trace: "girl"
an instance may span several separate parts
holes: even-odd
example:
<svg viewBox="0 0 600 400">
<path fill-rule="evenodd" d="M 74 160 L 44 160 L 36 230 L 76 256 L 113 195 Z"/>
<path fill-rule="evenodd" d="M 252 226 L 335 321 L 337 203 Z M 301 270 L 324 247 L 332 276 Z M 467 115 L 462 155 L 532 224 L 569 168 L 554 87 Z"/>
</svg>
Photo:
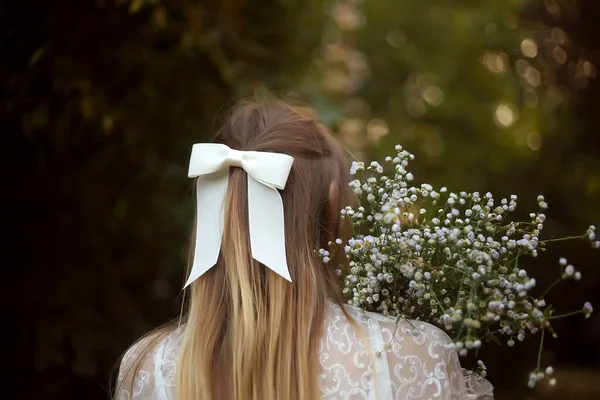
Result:
<svg viewBox="0 0 600 400">
<path fill-rule="evenodd" d="M 361 311 L 342 303 L 338 280 L 331 266 L 344 261 L 343 250 L 331 255 L 334 261 L 323 265 L 316 251 L 344 233 L 338 210 L 353 202 L 346 184 L 350 181 L 342 150 L 330 134 L 307 113 L 272 99 L 241 103 L 235 108 L 222 127 L 208 153 L 193 155 L 192 159 L 202 163 L 223 149 L 225 155 L 214 165 L 225 166 L 223 210 L 213 201 L 198 207 L 197 236 L 216 230 L 210 221 L 220 221 L 207 213 L 222 213 L 222 234 L 218 234 L 214 266 L 206 265 L 200 277 L 195 262 L 190 275 L 189 306 L 180 326 L 167 327 L 145 336 L 128 350 L 121 363 L 116 394 L 118 400 L 170 400 L 231 399 L 235 400 L 350 399 L 464 399 L 468 397 L 457 354 L 443 346 L 451 342 L 446 334 L 434 326 L 420 322 L 396 324 L 395 319 Z M 273 229 L 263 227 L 278 219 L 277 200 L 273 196 L 281 196 L 284 222 L 280 239 L 275 238 L 271 247 L 275 256 L 280 242 L 282 247 L 283 272 L 266 262 L 256 261 L 260 239 L 252 236 L 273 234 Z M 273 165 L 261 171 L 287 175 L 287 180 L 279 188 L 255 189 L 265 183 L 248 171 L 248 157 L 273 157 L 289 161 L 291 167 Z M 211 174 L 198 179 L 198 196 L 212 196 Z M 198 259 L 211 251 L 207 240 L 198 240 L 194 257 Z M 269 202 L 256 201 L 254 191 L 265 189 Z M 251 213 L 270 217 L 254 221 Z"/>
</svg>

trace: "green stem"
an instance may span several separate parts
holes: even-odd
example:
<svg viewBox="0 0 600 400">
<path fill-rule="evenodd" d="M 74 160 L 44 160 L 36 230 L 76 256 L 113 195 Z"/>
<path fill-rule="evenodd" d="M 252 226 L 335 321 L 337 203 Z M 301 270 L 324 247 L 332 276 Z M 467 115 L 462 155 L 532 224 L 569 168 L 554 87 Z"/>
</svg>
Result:
<svg viewBox="0 0 600 400">
<path fill-rule="evenodd" d="M 584 313 L 583 312 L 583 310 L 580 310 L 576 311 L 568 313 L 555 316 L 551 316 L 546 318 L 548 320 L 557 319 L 571 316 Z"/>
<path fill-rule="evenodd" d="M 443 269 L 450 269 L 455 271 L 463 275 L 463 277 L 466 273 L 466 271 L 465 270 L 461 270 L 457 268 L 446 265 Z"/>
<path fill-rule="evenodd" d="M 401 314 L 396 318 L 394 331 L 388 344 L 389 344 L 390 346 L 394 339 L 398 328 L 399 328 L 399 324 L 402 319 L 410 325 L 413 330 L 415 329 L 415 327 L 411 321 Z"/>
<path fill-rule="evenodd" d="M 515 259 L 515 263 L 514 268 L 517 269 L 518 267 L 518 261 L 520 256 L 521 250 L 520 248 L 519 248 L 516 255 Z"/>
<path fill-rule="evenodd" d="M 512 263 L 517 260 L 517 257 L 516 257 L 509 260 L 503 261 L 506 259 L 500 258 L 497 261 L 496 259 L 495 265 L 502 266 L 503 264 L 507 265 Z M 507 256 L 506 258 L 508 258 Z"/>
<path fill-rule="evenodd" d="M 472 311 L 468 311 L 466 315 L 462 318 L 460 326 L 458 330 L 458 332 L 456 338 L 456 342 L 459 339 L 463 329 L 464 325 L 464 321 L 466 318 L 470 318 L 471 312 Z"/>
<path fill-rule="evenodd" d="M 432 293 L 434 298 L 444 314 L 446 313 L 446 311 L 444 307 L 438 298 L 434 290 L 433 289 L 433 285 L 431 285 L 432 289 L 431 293 Z"/>
<path fill-rule="evenodd" d="M 542 352 L 543 348 L 543 344 L 545 333 L 546 324 L 544 322 L 542 329 L 540 344 L 538 353 L 537 364 L 537 369 L 540 369 L 541 359 Z"/>
<path fill-rule="evenodd" d="M 391 336 L 389 343 L 391 345 L 392 342 L 395 337 L 398 327 L 399 323 L 402 318 L 400 314 L 397 319 L 396 319 L 394 331 L 392 335 Z"/>
<path fill-rule="evenodd" d="M 562 281 L 562 278 L 559 278 L 554 282 L 547 288 L 545 290 L 541 295 L 540 298 L 544 298 L 545 295 L 555 286 L 561 281 Z"/>
<path fill-rule="evenodd" d="M 544 243 L 562 241 L 578 239 L 582 239 L 584 237 L 581 235 L 579 236 L 571 236 L 560 238 L 551 239 L 543 240 L 540 242 Z"/>
</svg>

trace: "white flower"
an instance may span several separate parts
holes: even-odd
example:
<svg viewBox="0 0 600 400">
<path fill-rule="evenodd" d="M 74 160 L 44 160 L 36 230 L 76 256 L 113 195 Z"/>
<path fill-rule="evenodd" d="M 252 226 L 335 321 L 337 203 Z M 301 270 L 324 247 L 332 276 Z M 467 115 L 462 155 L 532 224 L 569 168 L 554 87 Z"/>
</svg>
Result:
<svg viewBox="0 0 600 400">
<path fill-rule="evenodd" d="M 523 277 L 522 278 L 527 276 L 527 272 L 525 270 L 521 269 L 518 273 L 519 277 Z"/>
<path fill-rule="evenodd" d="M 567 259 L 563 257 L 562 256 L 559 260 L 559 264 L 562 266 L 566 266 L 567 264 Z"/>
<path fill-rule="evenodd" d="M 574 265 L 567 265 L 565 268 L 565 274 L 568 276 L 572 276 L 574 274 L 575 270 L 573 266 Z"/>
<path fill-rule="evenodd" d="M 586 302 L 583 307 L 582 310 L 584 314 L 586 319 L 590 317 L 590 316 L 593 312 L 593 308 L 590 302 Z"/>
<path fill-rule="evenodd" d="M 546 305 L 545 300 L 541 299 L 543 300 L 539 300 L 536 302 L 536 306 L 539 307 L 544 307 Z"/>
<path fill-rule="evenodd" d="M 342 245 L 351 270 L 344 272 L 338 268 L 334 273 L 342 275 L 342 294 L 347 302 L 364 310 L 377 312 L 398 318 L 430 322 L 457 335 L 458 326 L 469 328 L 460 330 L 452 346 L 463 356 L 468 350 L 480 348 L 483 342 L 477 338 L 490 333 L 509 336 L 500 342 L 512 347 L 517 340 L 523 341 L 526 335 L 539 333 L 545 322 L 544 312 L 552 310 L 543 299 L 532 299 L 530 292 L 537 283 L 523 268 L 525 256 L 535 257 L 544 241 L 540 236 L 547 218 L 540 210 L 531 214 L 527 221 L 518 221 L 510 214 L 517 208 L 517 195 L 496 202 L 492 193 L 449 192 L 445 186 L 437 192 L 427 183 L 411 186 L 413 178 L 408 164 L 415 157 L 398 145 L 395 156 L 385 158 L 393 169 L 391 176 L 382 176 L 383 168 L 377 161 L 367 164 L 353 162 L 350 173 L 357 178 L 349 184 L 350 189 L 361 195 L 359 207 L 345 207 L 341 213 L 352 225 L 353 236 L 346 244 L 340 239 L 335 240 L 335 245 Z M 564 278 L 581 279 L 581 273 L 561 257 L 559 262 Z M 600 247 L 594 227 L 590 226 L 583 236 L 595 247 Z M 535 370 L 530 379 L 531 386 L 552 372 Z M 329 251 L 323 250 L 318 252 L 324 263 L 331 263 Z M 549 206 L 543 196 L 538 196 L 537 201 L 541 210 Z M 587 317 L 594 311 L 587 302 L 581 311 Z"/>
<path fill-rule="evenodd" d="M 364 164 L 365 163 L 353 161 L 350 170 L 350 175 L 355 175 L 356 173 L 365 169 Z"/>
<path fill-rule="evenodd" d="M 370 164 L 370 168 L 371 167 L 377 171 L 375 172 L 382 173 L 383 173 L 383 168 L 378 162 L 374 161 Z"/>
</svg>

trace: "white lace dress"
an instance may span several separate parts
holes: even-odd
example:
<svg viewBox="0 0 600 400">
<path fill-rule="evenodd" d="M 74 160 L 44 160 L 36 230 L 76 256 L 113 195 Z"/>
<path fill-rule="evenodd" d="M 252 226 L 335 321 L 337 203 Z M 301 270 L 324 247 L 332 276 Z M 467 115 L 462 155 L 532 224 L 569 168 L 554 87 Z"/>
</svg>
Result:
<svg viewBox="0 0 600 400">
<path fill-rule="evenodd" d="M 493 387 L 488 381 L 461 368 L 457 353 L 444 347 L 450 340 L 446 333 L 430 324 L 419 322 L 412 323 L 419 333 L 413 335 L 413 328 L 406 322 L 396 325 L 395 319 L 374 313 L 364 313 L 353 306 L 344 306 L 348 313 L 356 320 L 360 329 L 356 330 L 349 322 L 339 306 L 330 302 L 327 310 L 323 336 L 320 345 L 320 360 L 319 383 L 323 399 L 331 400 L 354 399 L 376 400 L 427 399 L 493 399 Z M 117 400 L 175 400 L 176 368 L 183 328 L 178 328 L 162 339 L 144 357 L 137 373 L 133 378 L 133 391 L 131 382 L 127 382 L 117 396 Z M 148 341 L 141 340 L 130 348 L 124 356 L 119 373 L 119 384 L 125 378 L 124 373 L 144 349 Z"/>
</svg>

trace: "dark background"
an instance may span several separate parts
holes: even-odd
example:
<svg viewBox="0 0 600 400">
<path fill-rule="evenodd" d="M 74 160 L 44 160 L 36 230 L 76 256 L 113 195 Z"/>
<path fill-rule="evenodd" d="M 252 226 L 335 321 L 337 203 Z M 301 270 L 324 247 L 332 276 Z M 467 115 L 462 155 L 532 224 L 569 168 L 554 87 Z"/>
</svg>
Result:
<svg viewBox="0 0 600 400">
<path fill-rule="evenodd" d="M 0 108 L 5 187 L 4 262 L 5 345 L 8 349 L 8 399 L 106 399 L 111 370 L 124 350 L 140 335 L 176 316 L 193 207 L 186 171 L 191 143 L 209 140 L 215 130 L 215 118 L 234 98 L 265 89 L 293 95 L 314 106 L 343 142 L 362 160 L 379 159 L 399 143 L 418 156 L 412 167 L 418 180 L 459 190 L 492 191 L 498 197 L 519 194 L 521 215 L 534 211 L 536 194 L 544 193 L 550 204 L 545 237 L 582 234 L 590 224 L 600 225 L 600 140 L 598 135 L 600 44 L 600 4 L 596 1 L 528 0 L 368 0 L 234 0 L 212 1 L 170 0 L 8 0 L 0 4 Z M 559 384 L 551 391 L 546 383 L 532 392 L 526 388 L 527 372 L 534 369 L 538 343 L 534 339 L 509 350 L 491 344 L 483 353 L 498 399 L 600 398 L 600 318 L 583 319 L 579 316 L 556 322 L 558 340 L 547 339 L 542 362 L 554 365 Z M 559 243 L 537 259 L 525 261 L 542 289 L 559 275 L 557 257 L 566 256 L 583 274 L 582 282 L 565 282 L 547 298 L 561 311 L 577 310 L 588 300 L 599 307 L 600 253 L 583 242 Z"/>
</svg>

